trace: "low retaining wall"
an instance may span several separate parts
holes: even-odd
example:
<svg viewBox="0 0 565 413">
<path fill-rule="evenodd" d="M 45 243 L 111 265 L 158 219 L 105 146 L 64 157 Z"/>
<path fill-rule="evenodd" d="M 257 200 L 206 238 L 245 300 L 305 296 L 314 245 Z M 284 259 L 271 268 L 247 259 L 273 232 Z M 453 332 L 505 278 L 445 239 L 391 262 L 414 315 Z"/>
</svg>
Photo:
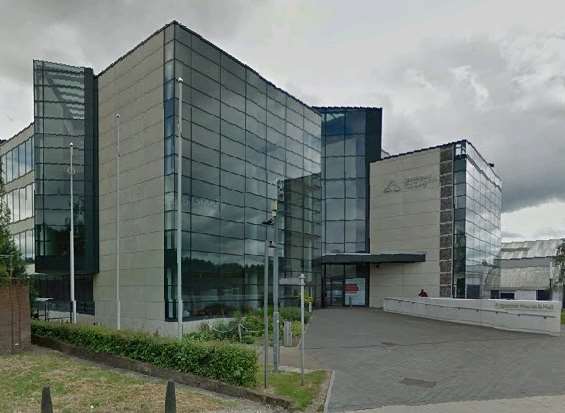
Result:
<svg viewBox="0 0 565 413">
<path fill-rule="evenodd" d="M 31 345 L 31 325 L 30 316 L 29 289 L 27 280 L 21 279 L 9 279 L 5 278 L 0 280 L 0 354 L 18 352 L 28 349 Z"/>
<path fill-rule="evenodd" d="M 459 323 L 477 325 L 507 330 L 541 334 L 559 335 L 561 330 L 561 303 L 557 301 L 505 300 L 475 299 L 427 298 L 391 298 L 384 298 L 384 311 Z"/>
<path fill-rule="evenodd" d="M 292 401 L 283 397 L 266 394 L 249 388 L 241 387 L 198 376 L 169 369 L 157 367 L 151 364 L 111 354 L 91 352 L 79 347 L 48 337 L 32 335 L 32 343 L 36 345 L 47 347 L 61 352 L 73 356 L 103 364 L 113 368 L 120 368 L 134 371 L 140 373 L 173 381 L 177 383 L 205 389 L 211 391 L 235 397 L 242 398 L 282 408 L 286 411 L 294 411 L 294 405 Z"/>
</svg>

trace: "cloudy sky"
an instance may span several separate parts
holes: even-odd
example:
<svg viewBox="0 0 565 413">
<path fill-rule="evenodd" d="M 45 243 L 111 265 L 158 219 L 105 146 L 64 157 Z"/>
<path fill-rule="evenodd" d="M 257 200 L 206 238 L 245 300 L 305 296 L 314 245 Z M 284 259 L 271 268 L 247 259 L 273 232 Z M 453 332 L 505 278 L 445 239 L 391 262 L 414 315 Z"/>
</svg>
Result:
<svg viewBox="0 0 565 413">
<path fill-rule="evenodd" d="M 561 1 L 460 1 L 456 0 L 400 1 L 355 0 L 282 1 L 172 1 L 0 0 L 0 138 L 8 138 L 32 121 L 32 59 L 36 58 L 92 67 L 96 74 L 167 22 L 176 19 L 251 66 L 279 86 L 312 105 L 383 106 L 384 115 L 383 146 L 390 152 L 400 152 L 462 138 L 469 138 L 484 156 L 494 163 L 504 182 L 503 234 L 507 240 L 565 237 L 565 19 L 565 4 Z"/>
</svg>

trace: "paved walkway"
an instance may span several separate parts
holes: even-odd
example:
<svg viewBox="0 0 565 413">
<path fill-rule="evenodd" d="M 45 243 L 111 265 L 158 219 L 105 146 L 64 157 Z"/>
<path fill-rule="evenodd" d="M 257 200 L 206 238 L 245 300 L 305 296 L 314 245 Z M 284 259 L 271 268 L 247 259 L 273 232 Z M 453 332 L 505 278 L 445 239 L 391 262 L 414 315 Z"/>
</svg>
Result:
<svg viewBox="0 0 565 413">
<path fill-rule="evenodd" d="M 502 331 L 479 327 L 462 325 L 386 313 L 374 310 L 341 308 L 316 311 L 306 334 L 307 367 L 325 366 L 337 371 L 329 411 L 338 412 L 392 406 L 417 406 L 460 401 L 510 399 L 565 394 L 565 338 Z M 385 410 L 381 412 L 424 412 L 437 410 Z"/>
<path fill-rule="evenodd" d="M 484 413 L 560 413 L 564 411 L 565 401 L 565 396 L 538 396 L 516 399 L 509 399 L 478 401 L 470 401 L 454 402 L 416 406 L 389 406 L 375 409 L 363 410 L 359 410 L 353 413 L 455 413 L 475 413 L 479 412 Z"/>
</svg>

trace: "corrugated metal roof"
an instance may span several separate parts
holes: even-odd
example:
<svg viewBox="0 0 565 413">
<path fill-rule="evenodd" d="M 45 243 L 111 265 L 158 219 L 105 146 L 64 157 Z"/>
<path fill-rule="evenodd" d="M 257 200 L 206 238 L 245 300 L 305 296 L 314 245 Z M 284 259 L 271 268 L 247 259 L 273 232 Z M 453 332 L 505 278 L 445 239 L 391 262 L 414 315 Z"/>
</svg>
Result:
<svg viewBox="0 0 565 413">
<path fill-rule="evenodd" d="M 541 267 L 508 268 L 502 268 L 500 278 L 500 288 L 517 289 L 525 289 L 529 290 L 534 289 L 545 289 L 549 287 L 550 283 L 550 271 L 549 267 Z"/>
<path fill-rule="evenodd" d="M 512 242 L 503 242 L 501 248 L 500 259 L 520 259 L 542 257 L 551 257 L 556 255 L 556 250 L 565 240 L 565 239 L 550 239 L 548 240 L 522 241 Z"/>
</svg>

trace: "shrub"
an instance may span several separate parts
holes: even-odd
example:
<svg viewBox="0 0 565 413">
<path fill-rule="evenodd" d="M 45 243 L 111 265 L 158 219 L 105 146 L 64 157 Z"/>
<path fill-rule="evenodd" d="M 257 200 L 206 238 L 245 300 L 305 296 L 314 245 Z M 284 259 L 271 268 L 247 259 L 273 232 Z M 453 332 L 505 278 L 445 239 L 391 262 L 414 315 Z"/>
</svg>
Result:
<svg viewBox="0 0 565 413">
<path fill-rule="evenodd" d="M 301 317 L 301 312 L 299 307 L 281 307 L 280 310 L 280 316 L 281 320 L 296 321 L 300 321 Z M 305 323 L 308 323 L 310 318 L 311 314 L 305 309 L 304 317 Z"/>
<path fill-rule="evenodd" d="M 235 344 L 214 341 L 208 342 L 186 339 L 181 342 L 166 338 L 151 336 L 145 333 L 112 330 L 99 326 L 87 326 L 67 324 L 57 324 L 41 321 L 32 321 L 32 331 L 34 335 L 54 338 L 86 349 L 95 352 L 103 352 L 153 364 L 159 367 L 168 368 L 217 380 L 232 384 L 246 386 L 254 386 L 258 367 L 256 354 L 254 350 Z"/>
<path fill-rule="evenodd" d="M 254 343 L 256 338 L 264 336 L 264 321 L 262 308 L 242 314 L 238 312 L 234 313 L 234 320 L 227 322 L 221 320 L 209 323 L 202 323 L 199 331 L 193 332 L 185 335 L 186 340 L 199 341 L 207 341 L 214 340 L 240 342 L 250 344 Z M 300 308 L 296 307 L 280 307 L 280 336 L 282 337 L 284 326 L 284 321 L 292 321 L 294 331 L 296 328 L 300 329 Z M 269 312 L 268 326 L 270 338 L 273 332 L 273 317 L 272 319 L 273 308 L 269 307 Z M 311 314 L 305 311 L 305 323 L 308 323 Z"/>
</svg>

